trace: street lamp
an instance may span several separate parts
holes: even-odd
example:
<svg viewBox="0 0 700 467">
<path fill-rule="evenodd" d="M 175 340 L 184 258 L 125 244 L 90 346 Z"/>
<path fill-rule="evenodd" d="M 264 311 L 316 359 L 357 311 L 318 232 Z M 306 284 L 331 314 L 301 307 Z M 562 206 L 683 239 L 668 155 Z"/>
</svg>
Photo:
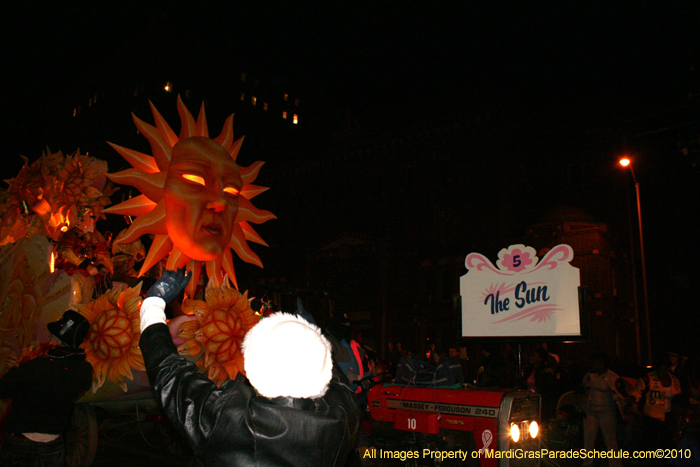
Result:
<svg viewBox="0 0 700 467">
<path fill-rule="evenodd" d="M 647 276 L 646 272 L 642 222 L 639 187 L 630 158 L 624 157 L 619 160 L 620 165 L 624 167 L 629 167 L 634 181 L 636 193 L 638 221 L 639 227 L 640 247 L 644 300 L 646 333 L 648 357 L 648 364 L 652 365 L 651 335 L 650 330 L 649 302 L 648 297 Z"/>
</svg>

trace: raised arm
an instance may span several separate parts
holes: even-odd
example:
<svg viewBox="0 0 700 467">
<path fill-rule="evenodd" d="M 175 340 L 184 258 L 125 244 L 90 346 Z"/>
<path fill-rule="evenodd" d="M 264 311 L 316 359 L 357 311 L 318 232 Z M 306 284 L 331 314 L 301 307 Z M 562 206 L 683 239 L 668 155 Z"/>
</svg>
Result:
<svg viewBox="0 0 700 467">
<path fill-rule="evenodd" d="M 230 381 L 221 389 L 199 371 L 196 365 L 178 354 L 165 321 L 164 309 L 167 301 L 173 301 L 188 283 L 190 276 L 181 271 L 166 271 L 163 275 L 150 289 L 141 307 L 141 333 L 140 345 L 149 379 L 159 402 L 168 417 L 195 450 L 204 451 L 210 438 L 216 427 L 223 408 L 234 397 L 252 397 L 252 389 L 240 381 Z"/>
</svg>

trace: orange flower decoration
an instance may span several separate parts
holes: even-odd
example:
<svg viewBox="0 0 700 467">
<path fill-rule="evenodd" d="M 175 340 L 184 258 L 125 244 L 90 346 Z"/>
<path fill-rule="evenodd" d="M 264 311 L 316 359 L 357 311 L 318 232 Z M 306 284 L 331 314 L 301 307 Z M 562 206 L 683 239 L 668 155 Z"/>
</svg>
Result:
<svg viewBox="0 0 700 467">
<path fill-rule="evenodd" d="M 108 192 L 102 192 L 95 187 L 104 185 L 107 162 L 77 152 L 67 157 L 60 151 L 53 153 L 47 148 L 39 159 L 30 165 L 26 157 L 21 156 L 25 163 L 17 176 L 10 180 L 5 180 L 9 185 L 7 198 L 2 207 L 2 225 L 0 225 L 0 240 L 20 238 L 24 233 L 24 228 L 19 220 L 21 211 L 27 216 L 27 210 L 41 218 L 41 234 L 56 240 L 60 237 L 62 228 L 76 222 L 78 206 L 93 206 L 97 216 L 102 216 L 102 211 L 110 202 L 109 197 L 114 191 L 110 186 Z"/>
<path fill-rule="evenodd" d="M 244 361 L 240 346 L 246 333 L 261 319 L 251 308 L 246 292 L 242 294 L 232 287 L 226 277 L 221 286 L 216 288 L 214 280 L 210 280 L 205 290 L 205 301 L 186 299 L 181 307 L 185 313 L 193 314 L 197 319 L 180 324 L 177 336 L 187 341 L 177 348 L 181 356 L 199 357 L 196 362 L 201 372 L 207 372 L 209 379 L 219 386 L 229 379 L 234 379 L 238 373 L 244 373 Z"/>
<path fill-rule="evenodd" d="M 92 324 L 84 346 L 87 360 L 94 367 L 92 389 L 94 394 L 104 384 L 106 377 L 127 392 L 126 379 L 133 380 L 132 370 L 145 370 L 142 354 L 138 344 L 140 337 L 140 311 L 141 299 L 140 294 L 141 282 L 137 286 L 124 290 L 119 287 L 104 294 L 86 305 L 76 305 L 78 311 Z"/>
<path fill-rule="evenodd" d="M 46 175 L 48 175 L 47 171 L 43 166 L 43 162 L 46 157 L 45 153 L 41 158 L 30 165 L 28 159 L 24 156 L 19 156 L 24 160 L 24 164 L 18 175 L 14 178 L 6 181 L 10 186 L 9 190 L 12 201 L 16 204 L 24 200 L 32 210 L 39 200 L 43 199 L 43 195 L 49 181 L 47 180 Z M 62 157 L 59 151 L 58 155 Z"/>
<path fill-rule="evenodd" d="M 89 205 L 91 200 L 99 198 L 102 194 L 98 189 L 92 186 L 96 178 L 106 173 L 107 169 L 107 162 L 76 152 L 67 158 L 60 172 L 59 177 L 61 184 L 61 192 L 62 204 L 69 206 L 77 204 L 85 205 Z"/>
</svg>

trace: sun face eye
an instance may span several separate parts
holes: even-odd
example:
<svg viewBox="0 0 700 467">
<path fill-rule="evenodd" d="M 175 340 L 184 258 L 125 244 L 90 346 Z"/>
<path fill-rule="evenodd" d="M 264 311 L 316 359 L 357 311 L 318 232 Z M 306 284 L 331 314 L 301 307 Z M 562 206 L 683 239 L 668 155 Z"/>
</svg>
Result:
<svg viewBox="0 0 700 467">
<path fill-rule="evenodd" d="M 183 174 L 182 177 L 187 180 L 203 186 L 205 185 L 205 180 L 200 176 L 188 174 Z"/>
<path fill-rule="evenodd" d="M 226 193 L 234 195 L 238 195 L 240 191 L 240 190 L 234 187 L 227 187 L 222 190 Z"/>
</svg>

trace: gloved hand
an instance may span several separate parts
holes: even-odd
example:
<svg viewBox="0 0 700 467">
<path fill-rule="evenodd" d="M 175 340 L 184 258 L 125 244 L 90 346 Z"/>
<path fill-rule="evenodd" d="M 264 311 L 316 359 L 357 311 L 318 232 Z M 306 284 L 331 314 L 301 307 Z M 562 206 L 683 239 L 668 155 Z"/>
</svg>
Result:
<svg viewBox="0 0 700 467">
<path fill-rule="evenodd" d="M 181 268 L 176 271 L 165 270 L 160 279 L 158 279 L 148 291 L 145 298 L 156 297 L 163 299 L 168 304 L 177 298 L 177 297 L 187 285 L 192 275 L 190 272 L 185 273 L 184 269 Z"/>
</svg>

